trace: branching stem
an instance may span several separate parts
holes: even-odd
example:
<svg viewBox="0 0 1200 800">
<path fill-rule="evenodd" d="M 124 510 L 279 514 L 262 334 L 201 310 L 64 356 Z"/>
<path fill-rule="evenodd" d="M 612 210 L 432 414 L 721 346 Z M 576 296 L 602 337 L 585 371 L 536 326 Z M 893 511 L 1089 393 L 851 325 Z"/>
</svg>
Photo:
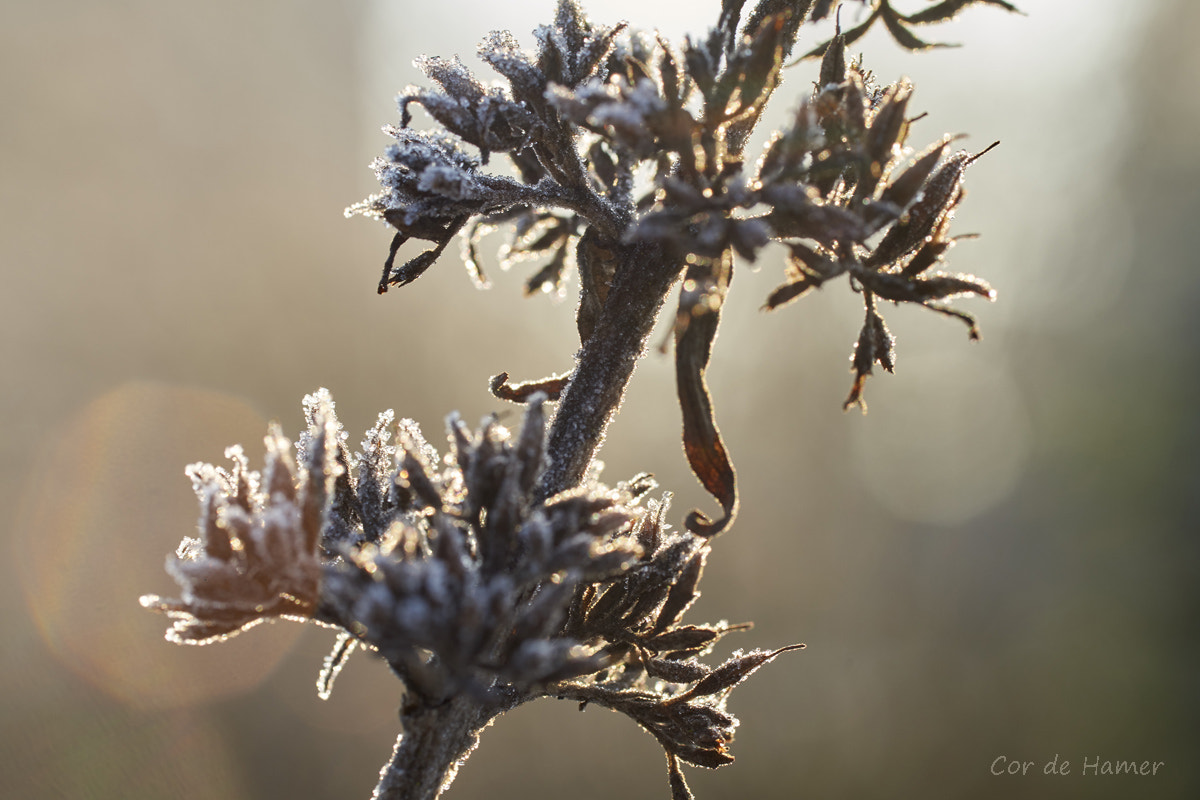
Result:
<svg viewBox="0 0 1200 800">
<path fill-rule="evenodd" d="M 547 448 L 549 463 L 539 485 L 539 495 L 545 498 L 579 484 L 604 440 L 608 425 L 620 406 L 637 362 L 646 349 L 646 344 L 667 294 L 681 273 L 680 266 L 667 258 L 657 246 L 641 244 L 618 246 L 615 276 L 594 331 L 579 351 L 576 368 L 563 394 L 549 433 Z"/>
</svg>

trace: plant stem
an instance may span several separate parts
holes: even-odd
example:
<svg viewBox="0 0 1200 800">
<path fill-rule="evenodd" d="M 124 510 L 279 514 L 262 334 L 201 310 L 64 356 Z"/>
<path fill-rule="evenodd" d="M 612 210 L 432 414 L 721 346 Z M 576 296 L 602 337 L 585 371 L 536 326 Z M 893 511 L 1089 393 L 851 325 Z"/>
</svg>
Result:
<svg viewBox="0 0 1200 800">
<path fill-rule="evenodd" d="M 641 356 L 667 294 L 681 273 L 680 265 L 666 256 L 658 246 L 644 243 L 614 246 L 618 260 L 613 281 L 592 334 L 579 351 L 576 368 L 562 395 L 550 429 L 547 445 L 548 463 L 538 489 L 539 497 L 545 498 L 580 484 L 604 439 L 609 423 L 622 403 L 628 383 Z"/>
<path fill-rule="evenodd" d="M 455 696 L 438 706 L 407 708 L 401 712 L 403 732 L 398 739 L 390 761 L 383 770 L 372 800 L 436 800 L 453 780 L 458 769 L 477 745 L 481 731 L 502 713 L 520 702 L 513 698 L 490 703 L 482 702 L 476 697 L 466 694 Z"/>
<path fill-rule="evenodd" d="M 579 484 L 603 441 L 606 428 L 620 406 L 637 362 L 641 357 L 664 300 L 682 270 L 654 245 L 614 245 L 618 260 L 613 281 L 592 334 L 579 352 L 576 369 L 562 397 L 548 437 L 548 465 L 537 491 L 544 498 Z M 404 729 L 373 796 L 377 800 L 434 800 L 450 785 L 458 769 L 478 743 L 480 732 L 502 713 L 528 698 L 517 695 L 487 700 L 464 693 L 435 706 L 416 704 L 405 708 L 401 714 Z"/>
</svg>

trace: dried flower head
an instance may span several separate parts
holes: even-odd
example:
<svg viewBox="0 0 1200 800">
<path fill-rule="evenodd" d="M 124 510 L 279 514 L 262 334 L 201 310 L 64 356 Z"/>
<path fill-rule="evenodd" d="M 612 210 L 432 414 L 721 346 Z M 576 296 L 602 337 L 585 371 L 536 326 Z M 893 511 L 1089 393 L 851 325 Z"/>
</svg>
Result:
<svg viewBox="0 0 1200 800">
<path fill-rule="evenodd" d="M 947 233 L 953 209 L 962 200 L 962 173 L 978 155 L 943 156 L 951 139 L 944 136 L 904 169 L 912 88 L 905 80 L 882 88 L 860 64 L 846 62 L 845 48 L 879 20 L 910 50 L 932 46 L 911 34 L 910 26 L 941 22 L 978 1 L 1016 11 L 1002 0 L 943 0 L 916 14 L 902 15 L 886 0 L 864 0 L 871 10 L 865 21 L 807 54 L 823 56 L 815 92 L 798 109 L 790 126 L 772 136 L 757 164 L 746 163 L 746 142 L 779 84 L 803 22 L 830 14 L 830 2 L 761 0 L 743 13 L 745 2 L 723 2 L 717 24 L 706 37 L 685 40 L 681 48 L 622 26 L 591 23 L 574 0 L 560 0 L 554 25 L 537 29 L 538 52 L 524 52 L 510 32 L 491 33 L 478 48 L 481 58 L 507 81 L 508 87 L 486 89 L 460 61 L 425 58 L 418 61 L 438 90 L 409 89 L 401 99 L 401 126 L 388 130 L 397 140 L 374 165 L 384 191 L 347 210 L 384 220 L 397 230 L 378 290 L 411 282 L 431 266 L 457 232 L 465 232 L 464 259 L 478 285 L 486 285 L 477 251 L 479 236 L 503 223 L 513 224 L 513 238 L 503 249 L 504 262 L 542 258 L 525 291 L 563 294 L 566 277 L 577 268 L 580 286 L 577 322 L 581 346 L 591 342 L 622 269 L 662 270 L 664 286 L 682 279 L 673 336 L 685 455 L 697 478 L 722 508 L 716 521 L 697 511 L 687 517 L 690 530 L 710 536 L 728 528 L 738 505 L 734 468 L 718 427 L 704 375 L 737 258 L 754 261 L 768 245 L 785 245 L 790 253 L 787 281 L 768 297 L 767 308 L 776 308 L 844 273 L 862 296 L 867 313 L 852 358 L 855 379 L 845 406 L 862 405 L 864 381 L 874 365 L 894 369 L 893 340 L 874 299 L 916 303 L 963 320 L 978 339 L 972 316 L 944 304 L 962 293 L 994 297 L 990 285 L 971 275 L 935 271 L 956 239 Z M 410 105 L 422 105 L 445 130 L 430 134 L 408 128 Z M 435 245 L 396 268 L 398 248 L 410 238 L 428 239 Z M 495 152 L 509 156 L 517 177 L 484 170 Z M 651 186 L 642 191 L 633 178 L 650 170 Z"/>
<path fill-rule="evenodd" d="M 948 233 L 954 210 L 965 194 L 962 185 L 966 168 L 996 144 L 974 155 L 964 151 L 942 158 L 953 137 L 946 136 L 912 158 L 902 170 L 911 120 L 906 116 L 913 88 L 905 81 L 879 88 L 859 64 L 845 62 L 845 36 L 840 33 L 826 50 L 821 65 L 821 77 L 811 97 L 797 108 L 792 125 L 772 138 L 758 164 L 755 185 L 760 186 L 763 198 L 775 206 L 767 216 L 776 236 L 790 247 L 787 281 L 771 293 L 764 308 L 776 309 L 845 274 L 863 299 L 866 315 L 851 358 L 855 378 L 845 408 L 858 404 L 866 411 L 862 388 L 875 363 L 891 373 L 895 364 L 894 339 L 877 308 L 876 299 L 917 304 L 967 323 L 970 340 L 980 338 L 973 316 L 945 305 L 945 301 L 968 293 L 994 300 L 993 288 L 974 275 L 937 271 L 956 239 Z"/>
<path fill-rule="evenodd" d="M 178 619 L 167 638 L 185 644 L 218 640 L 271 617 L 310 619 L 342 630 L 317 686 L 327 697 L 339 670 L 356 646 L 377 653 L 404 680 L 412 707 L 435 707 L 460 694 L 503 707 L 546 695 L 602 705 L 626 714 L 655 736 L 673 759 L 712 768 L 727 763 L 736 720 L 723 707 L 731 687 L 788 648 L 739 654 L 714 668 L 701 661 L 724 635 L 748 625 L 684 625 L 681 618 L 696 599 L 710 540 L 666 523 L 670 497 L 647 499 L 657 484 L 645 474 L 610 489 L 594 481 L 543 500 L 534 491 L 544 466 L 544 396 L 531 396 L 520 433 L 515 435 L 493 418 L 473 432 L 455 414 L 448 417 L 449 452 L 443 460 L 409 420 L 394 425 L 393 412 L 383 412 L 356 452 L 349 452 L 329 394 L 322 390 L 304 399 L 309 426 L 298 442 L 299 465 L 290 458 L 291 446 L 275 427 L 267 438 L 266 475 L 250 472 L 240 447 L 229 448 L 232 471 L 201 464 L 188 468 L 202 505 L 201 540 L 188 539 L 167 568 L 184 589 L 181 601 L 144 597 L 142 604 Z"/>
<path fill-rule="evenodd" d="M 298 466 L 292 458 L 291 445 L 275 425 L 266 438 L 266 475 L 250 471 L 243 450 L 236 445 L 225 452 L 234 465 L 231 470 L 197 462 L 186 469 L 201 503 L 200 538 L 184 538 L 175 556 L 168 559 L 167 570 L 181 587 L 181 598 L 169 600 L 153 595 L 142 596 L 140 604 L 175 619 L 166 637 L 175 643 L 202 644 L 222 640 L 269 618 L 311 619 L 318 605 L 322 568 L 319 547 L 329 496 L 343 468 L 336 460 L 337 446 L 332 404 L 323 396 L 310 401 L 317 411 Z"/>
</svg>

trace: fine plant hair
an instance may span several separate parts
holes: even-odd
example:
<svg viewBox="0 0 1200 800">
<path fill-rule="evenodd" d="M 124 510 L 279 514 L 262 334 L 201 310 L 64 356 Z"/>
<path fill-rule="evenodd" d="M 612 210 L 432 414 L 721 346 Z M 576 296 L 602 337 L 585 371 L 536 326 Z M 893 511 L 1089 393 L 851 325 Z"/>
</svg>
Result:
<svg viewBox="0 0 1200 800">
<path fill-rule="evenodd" d="M 691 798 L 681 764 L 713 768 L 729 764 L 736 721 L 726 707 L 731 690 L 755 670 L 799 645 L 735 652 L 719 664 L 708 660 L 716 642 L 749 624 L 684 622 L 717 536 L 732 526 L 739 506 L 735 469 L 716 423 L 705 376 L 735 264 L 778 253 L 787 257 L 783 279 L 763 305 L 772 312 L 840 278 L 863 300 L 864 318 L 851 353 L 852 382 L 844 407 L 865 407 L 864 386 L 874 367 L 895 368 L 894 340 L 880 311 L 884 302 L 916 304 L 965 323 L 970 340 L 979 336 L 973 317 L 947 302 L 960 295 L 995 296 L 985 280 L 943 269 L 966 169 L 984 152 L 952 152 L 949 134 L 918 150 L 907 145 L 915 120 L 910 82 L 882 84 L 846 48 L 877 23 L 911 51 L 936 47 L 913 32 L 979 3 L 1017 10 L 1002 0 L 941 0 L 904 15 L 887 0 L 854 0 L 848 7 L 858 23 L 794 56 L 803 23 L 835 15 L 830 0 L 723 0 L 710 33 L 678 43 L 627 26 L 592 23 L 575 0 L 559 0 L 552 22 L 535 30 L 536 51 L 526 51 L 509 31 L 489 33 L 478 56 L 504 80 L 486 85 L 457 58 L 418 58 L 434 88 L 408 87 L 399 98 L 400 124 L 385 129 L 395 140 L 373 164 L 383 190 L 346 211 L 383 221 L 395 231 L 377 291 L 407 285 L 438 261 L 455 236 L 474 282 L 487 286 L 478 251 L 481 235 L 502 226 L 510 230 L 504 261 L 535 261 L 526 294 L 562 293 L 575 275 L 579 348 L 563 374 L 515 383 L 503 372 L 490 381 L 493 396 L 525 407 L 519 431 L 491 416 L 475 428 L 451 412 L 442 455 L 412 422 L 387 411 L 354 447 L 323 388 L 303 399 L 307 427 L 294 444 L 272 425 L 263 470 L 253 472 L 240 446 L 228 449 L 229 467 L 195 464 L 187 468 L 201 506 L 198 537 L 185 539 L 166 567 L 182 589 L 179 600 L 146 595 L 141 604 L 171 617 L 170 642 L 213 643 L 271 618 L 308 620 L 338 631 L 317 682 L 322 699 L 355 649 L 381 657 L 403 684 L 402 732 L 375 791 L 375 798 L 419 800 L 441 796 L 490 723 L 506 711 L 543 696 L 623 712 L 656 739 L 665 751 L 672 798 Z M 639 474 L 610 486 L 600 483 L 595 458 L 667 296 L 679 286 L 672 333 L 684 452 L 692 471 L 721 510 L 714 516 L 695 509 L 679 521 L 651 475 Z M 818 68 L 783 126 L 750 156 L 750 137 L 784 77 L 807 58 Z M 414 238 L 429 247 L 399 263 L 400 248 Z M 415 108 L 433 118 L 433 132 L 410 126 Z"/>
</svg>

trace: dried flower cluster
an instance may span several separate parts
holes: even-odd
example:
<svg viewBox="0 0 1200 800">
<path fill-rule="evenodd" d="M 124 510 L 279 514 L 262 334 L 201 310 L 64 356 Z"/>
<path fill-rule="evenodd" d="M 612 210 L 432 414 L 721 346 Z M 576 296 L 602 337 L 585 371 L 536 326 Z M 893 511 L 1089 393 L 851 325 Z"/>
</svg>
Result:
<svg viewBox="0 0 1200 800">
<path fill-rule="evenodd" d="M 542 465 L 544 429 L 541 398 L 531 400 L 520 435 L 515 438 L 493 419 L 474 434 L 453 414 L 449 421 L 451 451 L 445 469 L 414 427 L 402 423 L 397 447 L 387 447 L 386 414 L 357 458 L 358 483 L 347 485 L 331 516 L 331 529 L 346 530 L 357 520 L 374 519 L 371 531 L 354 529 L 352 545 L 341 547 L 341 558 L 329 569 L 323 594 L 322 617 L 349 630 L 388 661 L 414 694 L 433 706 L 465 690 L 484 697 L 491 693 L 527 692 L 601 669 L 610 660 L 596 647 L 562 633 L 571 597 L 588 585 L 606 582 L 624 573 L 642 554 L 630 526 L 645 514 L 624 484 L 611 492 L 598 484 L 566 492 L 542 502 L 532 495 Z"/>
<path fill-rule="evenodd" d="M 881 86 L 845 48 L 878 21 L 909 50 L 932 47 L 910 30 L 980 3 L 1016 10 L 1003 0 L 943 0 L 906 16 L 885 0 L 858 0 L 865 20 L 807 53 L 821 59 L 815 87 L 754 159 L 747 155 L 751 135 L 780 83 L 803 23 L 831 16 L 831 0 L 723 0 L 716 27 L 676 48 L 657 35 L 590 22 L 575 0 L 559 0 L 553 23 L 536 29 L 537 52 L 526 52 L 509 32 L 492 32 L 478 52 L 504 83 L 485 85 L 457 58 L 422 57 L 417 62 L 436 88 L 408 88 L 399 99 L 400 125 L 386 129 L 395 141 L 374 164 L 383 191 L 348 210 L 382 220 L 396 230 L 378 292 L 417 280 L 461 232 L 464 260 L 477 286 L 488 286 L 477 251 L 481 236 L 505 223 L 513 228 L 502 261 L 539 260 L 525 292 L 563 295 L 569 273 L 578 271 L 577 350 L 572 368 L 546 379 L 513 383 L 503 371 L 490 382 L 495 397 L 527 405 L 522 428 L 515 436 L 492 418 L 473 431 L 451 414 L 444 459 L 425 441 L 415 424 L 386 412 L 353 452 L 324 389 L 304 400 L 309 431 L 292 447 L 275 428 L 268 437 L 265 474 L 251 472 L 240 449 L 231 449 L 232 471 L 199 464 L 189 469 L 201 501 L 201 539 L 187 539 L 167 568 L 183 588 L 180 600 L 143 597 L 143 604 L 176 619 L 168 639 L 200 643 L 220 639 L 269 617 L 307 618 L 341 630 L 317 686 L 323 698 L 349 653 L 360 647 L 383 657 L 406 687 L 401 738 L 376 790 L 377 798 L 434 798 L 442 793 L 490 720 L 519 704 L 545 695 L 605 706 L 630 716 L 664 746 L 675 800 L 691 797 L 679 765 L 726 765 L 736 723 L 725 707 L 730 688 L 789 648 L 736 652 L 716 667 L 704 661 L 723 635 L 749 625 L 684 625 L 715 536 L 732 524 L 739 503 L 733 466 L 717 427 L 705 377 L 735 263 L 760 259 L 769 247 L 787 258 L 785 280 L 765 301 L 772 310 L 845 275 L 866 313 L 852 356 L 853 384 L 845 406 L 862 405 L 864 383 L 874 366 L 895 367 L 894 340 L 879 311 L 880 301 L 917 304 L 964 321 L 977 339 L 973 317 L 945 303 L 959 295 L 995 296 L 979 277 L 942 271 L 966 168 L 982 153 L 948 153 L 953 137 L 944 135 L 916 155 L 908 147 L 912 86 L 905 81 Z M 649 499 L 657 484 L 645 474 L 610 489 L 598 483 L 594 458 L 669 291 L 680 284 L 673 329 L 684 451 L 694 474 L 722 508 L 719 520 L 693 510 L 679 529 L 667 523 L 670 495 Z M 411 107 L 422 107 L 441 128 L 429 132 L 411 127 Z M 433 245 L 396 266 L 401 246 L 413 238 Z M 548 428 L 544 412 L 548 401 L 558 405 Z M 501 153 L 511 169 L 489 169 Z"/>
<path fill-rule="evenodd" d="M 680 619 L 697 597 L 709 540 L 666 523 L 669 495 L 642 503 L 657 484 L 646 474 L 610 489 L 593 481 L 541 501 L 533 494 L 544 462 L 543 397 L 530 398 L 520 434 L 515 437 L 493 418 L 473 433 L 455 414 L 448 418 L 450 452 L 443 462 L 408 419 L 398 422 L 392 445 L 393 412 L 384 412 L 356 452 L 349 451 L 329 394 L 322 390 L 304 399 L 309 428 L 296 445 L 301 458 L 294 464 L 289 444 L 275 428 L 267 438 L 266 478 L 250 471 L 240 448 L 231 448 L 232 472 L 202 464 L 189 468 L 202 503 L 201 540 L 187 539 L 167 568 L 185 590 L 180 601 L 146 596 L 142 604 L 178 619 L 167 638 L 192 644 L 219 640 L 271 617 L 308 618 L 341 629 L 341 637 L 318 682 L 323 697 L 355 645 L 379 654 L 406 684 L 408 708 L 419 712 L 463 693 L 499 710 L 545 695 L 605 706 L 629 715 L 659 740 L 671 759 L 713 768 L 727 763 L 736 720 L 723 708 L 729 689 L 787 649 L 739 653 L 715 668 L 700 661 L 725 634 L 748 625 L 683 625 Z"/>
<path fill-rule="evenodd" d="M 457 59 L 422 58 L 417 62 L 439 89 L 409 88 L 401 98 L 401 126 L 387 129 L 397 140 L 374 166 L 385 191 L 347 210 L 383 219 L 397 230 L 378 289 L 409 283 L 430 267 L 455 235 L 464 230 L 466 263 L 479 284 L 486 285 L 476 247 L 481 233 L 510 221 L 515 233 L 503 253 L 506 261 L 543 256 L 544 262 L 527 283 L 527 292 L 561 292 L 571 267 L 579 271 L 578 331 L 585 348 L 596 327 L 621 263 L 634 259 L 683 281 L 676 313 L 675 356 L 685 452 L 696 476 L 722 507 L 723 518 L 714 522 L 695 511 L 688 528 L 710 536 L 731 524 L 738 502 L 733 468 L 719 433 L 704 376 L 737 256 L 753 262 L 769 244 L 789 248 L 787 281 L 766 300 L 772 309 L 844 274 L 863 299 L 867 314 L 853 353 L 854 382 L 845 406 L 861 405 L 864 382 L 874 365 L 894 369 L 893 341 L 875 300 L 917 303 L 968 322 L 972 339 L 979 336 L 971 316 L 944 304 L 957 295 L 995 296 L 989 284 L 971 275 L 942 273 L 938 268 L 955 239 L 947 233 L 954 207 L 961 201 L 963 172 L 976 157 L 962 152 L 946 156 L 952 137 L 944 137 L 908 160 L 910 84 L 879 86 L 861 64 L 846 61 L 845 47 L 880 19 L 906 48 L 926 48 L 905 26 L 943 21 L 972 2 L 951 0 L 905 17 L 884 0 L 874 0 L 867 20 L 808 53 L 823 56 L 815 91 L 797 109 L 789 127 L 772 135 L 758 160 L 747 164 L 747 140 L 779 82 L 803 21 L 829 15 L 830 2 L 760 2 L 743 18 L 743 2 L 725 2 L 717 25 L 708 36 L 675 49 L 661 38 L 591 23 L 572 0 L 562 1 L 553 25 L 537 29 L 537 54 L 522 51 L 511 33 L 493 33 L 479 46 L 480 57 L 509 83 L 488 89 Z M 409 128 L 413 104 L 424 107 L 444 129 L 432 133 Z M 396 267 L 398 248 L 410 238 L 429 239 L 435 246 Z M 508 154 L 516 175 L 501 175 L 483 169 L 496 152 Z M 527 384 L 556 398 L 565 380 Z M 643 167 L 653 169 L 653 184 L 640 191 L 634 178 Z"/>
</svg>

